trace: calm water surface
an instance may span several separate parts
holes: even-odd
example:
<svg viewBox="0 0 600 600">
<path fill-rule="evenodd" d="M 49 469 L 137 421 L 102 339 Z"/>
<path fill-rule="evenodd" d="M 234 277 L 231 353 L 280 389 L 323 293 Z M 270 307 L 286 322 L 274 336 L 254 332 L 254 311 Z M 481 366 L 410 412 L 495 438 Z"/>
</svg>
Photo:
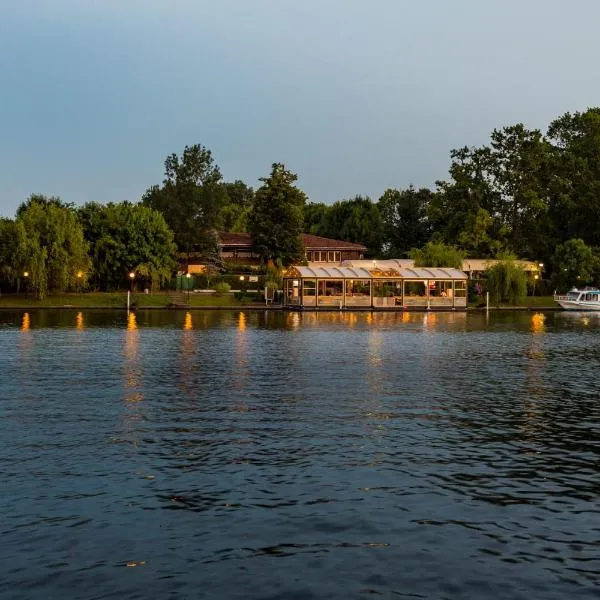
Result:
<svg viewBox="0 0 600 600">
<path fill-rule="evenodd" d="M 0 312 L 0 598 L 92 598 L 478 598 L 511 599 L 598 598 L 600 594 L 600 316 L 562 313 L 450 314 L 300 314 L 220 312 L 140 312 L 129 317 L 119 312 Z"/>
</svg>

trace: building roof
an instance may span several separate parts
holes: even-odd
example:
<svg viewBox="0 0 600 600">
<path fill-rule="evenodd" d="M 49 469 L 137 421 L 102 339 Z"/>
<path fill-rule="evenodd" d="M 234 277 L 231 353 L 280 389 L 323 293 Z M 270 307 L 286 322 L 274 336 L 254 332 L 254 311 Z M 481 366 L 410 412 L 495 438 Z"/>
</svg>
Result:
<svg viewBox="0 0 600 600">
<path fill-rule="evenodd" d="M 252 247 L 252 239 L 249 233 L 218 232 L 220 244 L 223 245 L 229 246 Z"/>
<path fill-rule="evenodd" d="M 302 236 L 304 247 L 308 250 L 315 248 L 319 249 L 323 248 L 339 250 L 349 250 L 366 251 L 367 247 L 362 244 L 339 240 L 303 233 Z"/>
<path fill-rule="evenodd" d="M 301 233 L 303 244 L 306 250 L 319 249 L 344 250 L 349 250 L 366 251 L 367 249 L 364 245 L 355 243 L 327 238 L 310 234 Z M 252 236 L 248 233 L 219 232 L 219 239 L 222 246 L 231 246 L 252 248 Z"/>
<path fill-rule="evenodd" d="M 374 267 L 372 265 L 368 268 L 364 267 L 334 266 L 293 266 L 286 272 L 285 277 L 348 279 L 394 278 L 411 279 L 461 280 L 467 279 L 467 275 L 459 270 L 451 268 L 407 268 L 399 267 L 382 269 L 380 266 Z"/>
<path fill-rule="evenodd" d="M 364 267 L 369 268 L 376 266 L 382 269 L 393 268 L 414 268 L 414 259 L 357 260 L 350 259 L 342 261 L 342 266 Z M 497 259 L 481 258 L 465 258 L 462 264 L 462 271 L 484 271 L 501 261 Z M 525 260 L 514 260 L 515 264 L 527 271 L 539 271 L 541 267 L 538 262 Z"/>
</svg>

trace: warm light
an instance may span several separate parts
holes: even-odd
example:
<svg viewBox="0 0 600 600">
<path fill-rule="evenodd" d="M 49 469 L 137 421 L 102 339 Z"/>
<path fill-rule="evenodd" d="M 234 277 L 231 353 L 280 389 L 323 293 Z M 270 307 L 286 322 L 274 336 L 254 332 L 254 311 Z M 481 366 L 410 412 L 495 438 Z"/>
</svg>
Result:
<svg viewBox="0 0 600 600">
<path fill-rule="evenodd" d="M 135 275 L 135 273 L 134 272 L 130 272 L 129 275 L 130 279 L 134 279 Z"/>
<path fill-rule="evenodd" d="M 536 281 L 539 277 L 539 275 L 535 274 L 534 277 L 534 278 Z"/>
<path fill-rule="evenodd" d="M 538 266 L 541 268 L 545 267 L 544 266 L 544 263 L 540 262 Z"/>
<path fill-rule="evenodd" d="M 83 273 L 82 271 L 78 271 L 76 277 L 77 275 L 77 278 L 81 279 L 83 277 Z"/>
<path fill-rule="evenodd" d="M 127 329 L 130 331 L 136 330 L 137 328 L 136 316 L 134 312 L 129 312 L 127 318 Z"/>
<path fill-rule="evenodd" d="M 535 333 L 543 333 L 545 329 L 545 316 L 541 313 L 536 313 L 531 317 L 532 325 L 532 331 Z"/>
<path fill-rule="evenodd" d="M 299 280 L 293 280 L 293 287 L 298 287 L 299 285 Z"/>
<path fill-rule="evenodd" d="M 191 274 L 189 273 L 190 272 L 186 273 L 186 278 L 189 279 L 191 278 Z"/>
<path fill-rule="evenodd" d="M 184 330 L 192 330 L 193 328 L 192 314 L 190 312 L 186 312 L 184 319 L 184 324 L 183 326 Z"/>
<path fill-rule="evenodd" d="M 246 328 L 246 317 L 245 313 L 241 312 L 239 313 L 238 322 L 238 330 L 243 332 Z"/>
<path fill-rule="evenodd" d="M 23 273 L 24 277 L 29 277 L 29 273 L 30 272 L 26 271 Z"/>
<path fill-rule="evenodd" d="M 245 279 L 244 275 L 242 275 L 239 277 L 240 281 L 244 281 Z"/>
<path fill-rule="evenodd" d="M 29 313 L 25 312 L 23 315 L 22 319 L 21 330 L 24 331 L 28 331 L 30 328 L 30 317 Z"/>
<path fill-rule="evenodd" d="M 82 312 L 78 312 L 76 316 L 76 327 L 79 331 L 80 330 L 84 329 L 84 321 L 83 314 Z"/>
</svg>

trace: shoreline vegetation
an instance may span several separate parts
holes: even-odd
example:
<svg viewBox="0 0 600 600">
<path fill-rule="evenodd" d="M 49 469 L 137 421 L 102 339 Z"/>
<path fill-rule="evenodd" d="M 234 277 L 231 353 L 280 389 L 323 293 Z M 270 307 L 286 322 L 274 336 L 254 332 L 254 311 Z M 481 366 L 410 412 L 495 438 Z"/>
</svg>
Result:
<svg viewBox="0 0 600 600">
<path fill-rule="evenodd" d="M 127 292 L 84 292 L 86 293 L 50 294 L 40 301 L 30 295 L 20 294 L 8 294 L 0 295 L 0 310 L 41 309 L 93 309 L 105 309 L 126 310 Z M 264 301 L 254 300 L 247 297 L 238 299 L 232 295 L 211 295 L 191 293 L 188 302 L 174 302 L 173 295 L 166 293 L 154 293 L 150 294 L 134 293 L 131 297 L 132 310 L 142 309 L 163 310 L 215 309 L 278 310 L 288 310 L 278 303 L 266 305 Z M 510 304 L 490 305 L 489 310 L 546 310 L 559 309 L 551 296 L 528 296 L 521 303 L 514 305 Z M 485 305 L 478 303 L 469 303 L 468 311 L 485 310 Z M 364 308 L 360 310 L 369 311 L 371 308 Z M 437 308 L 435 312 L 443 312 Z M 343 312 L 350 311 L 346 308 Z M 376 313 L 381 309 L 375 309 Z"/>
<path fill-rule="evenodd" d="M 481 306 L 482 296 L 489 292 L 490 306 L 538 306 L 537 297 L 600 281 L 600 231 L 597 218 L 600 210 L 600 106 L 566 114 L 550 122 L 545 133 L 519 123 L 492 130 L 488 143 L 475 147 L 462 146 L 451 151 L 448 178 L 435 182 L 435 188 L 389 188 L 376 200 L 359 195 L 330 203 L 312 202 L 298 184 L 298 176 L 282 163 L 274 162 L 256 190 L 240 180 L 226 182 L 209 149 L 198 143 L 185 147 L 181 154 L 169 154 L 164 161 L 164 179 L 133 201 L 65 203 L 58 197 L 35 194 L 19 206 L 13 218 L 0 218 L 0 290 L 5 293 L 28 294 L 43 302 L 52 295 L 146 288 L 154 292 L 150 298 L 135 297 L 138 307 L 182 306 L 182 299 L 169 300 L 169 292 L 213 287 L 217 297 L 189 299 L 191 307 L 253 305 L 259 298 L 247 297 L 247 288 L 239 281 L 260 282 L 256 287 L 281 290 L 285 268 L 306 263 L 313 258 L 303 246 L 302 233 L 363 246 L 365 260 L 410 258 L 416 267 L 462 269 L 464 259 L 494 260 L 495 264 L 468 275 L 473 284 L 468 293 L 471 308 Z M 243 233 L 251 239 L 251 247 L 222 252 L 221 233 Z M 103 300 L 48 300 L 45 305 L 120 306 L 121 299 Z M 231 301 L 224 292 L 234 287 L 242 288 Z M 537 265 L 535 270 L 521 268 L 523 260 Z"/>
</svg>

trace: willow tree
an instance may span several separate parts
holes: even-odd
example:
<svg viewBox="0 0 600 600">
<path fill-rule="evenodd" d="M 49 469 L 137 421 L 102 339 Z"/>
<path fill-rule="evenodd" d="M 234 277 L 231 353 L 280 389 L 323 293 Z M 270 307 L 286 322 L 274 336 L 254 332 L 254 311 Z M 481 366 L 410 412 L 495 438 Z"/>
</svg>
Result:
<svg viewBox="0 0 600 600">
<path fill-rule="evenodd" d="M 17 211 L 16 223 L 25 232 L 25 254 L 26 258 L 23 262 L 23 268 L 27 273 L 30 288 L 38 299 L 44 298 L 49 291 L 61 292 L 78 289 L 86 280 L 90 273 L 91 263 L 88 253 L 88 245 L 84 238 L 83 229 L 72 206 L 61 202 L 59 198 L 39 195 L 32 195 L 28 201 L 21 205 Z"/>
<path fill-rule="evenodd" d="M 26 267 L 27 240 L 23 224 L 7 218 L 0 218 L 0 285 L 5 284 L 12 288 L 14 288 Z"/>
<path fill-rule="evenodd" d="M 504 304 L 517 305 L 523 300 L 527 292 L 527 277 L 525 271 L 515 261 L 513 257 L 506 257 L 487 270 L 486 277 L 487 275 L 486 283 L 490 298 L 491 303 L 497 305 Z"/>
</svg>

